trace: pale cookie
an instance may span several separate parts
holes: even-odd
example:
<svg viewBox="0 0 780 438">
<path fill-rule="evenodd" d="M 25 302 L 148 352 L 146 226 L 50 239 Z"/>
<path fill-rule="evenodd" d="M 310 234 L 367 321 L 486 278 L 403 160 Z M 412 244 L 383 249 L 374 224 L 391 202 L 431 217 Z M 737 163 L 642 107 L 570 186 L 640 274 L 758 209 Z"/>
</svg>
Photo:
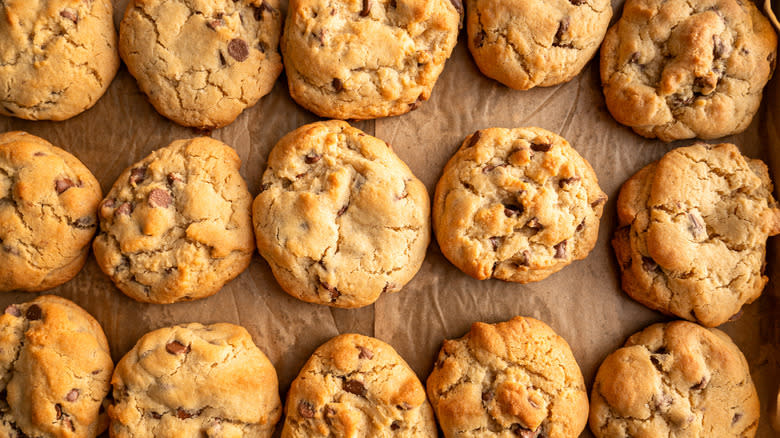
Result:
<svg viewBox="0 0 780 438">
<path fill-rule="evenodd" d="M 283 68 L 278 48 L 282 19 L 278 0 L 132 0 L 128 5 L 120 29 L 120 52 L 131 73 L 158 112 L 179 124 L 204 129 L 220 128 L 230 123 L 245 109 L 252 106 L 262 97 L 269 93 Z"/>
<path fill-rule="evenodd" d="M 264 353 L 254 344 L 250 335 L 243 327 L 225 323 L 206 326 L 196 323 L 157 329 L 145 335 L 137 343 L 119 362 L 111 382 L 113 386 L 113 402 L 108 408 L 108 414 L 111 418 L 110 435 L 114 438 L 239 438 L 270 438 L 281 415 L 281 408 L 276 371 Z"/>
<path fill-rule="evenodd" d="M 403 114 L 417 107 L 430 96 L 433 87 L 456 43 L 461 19 L 462 7 L 459 0 L 291 0 L 281 45 L 291 95 L 300 105 L 322 117 L 346 119 L 368 119 Z"/>
<path fill-rule="evenodd" d="M 433 219 L 438 242 L 444 255 L 461 270 L 477 279 L 495 278 L 523 283 L 541 280 L 565 267 L 573 261 L 585 258 L 595 244 L 602 210 L 607 197 L 600 189 L 593 168 L 562 137 L 540 128 L 491 128 L 478 131 L 468 137 L 447 164 L 437 185 L 433 207 Z"/>
<path fill-rule="evenodd" d="M 327 121 L 303 126 L 283 137 L 270 153 L 267 170 L 263 174 L 261 192 L 253 203 L 253 218 L 259 252 L 268 262 L 276 279 L 287 293 L 308 302 L 351 308 L 368 305 L 376 301 L 381 294 L 399 291 L 418 271 L 423 261 L 430 238 L 429 198 L 425 187 L 393 152 L 388 144 L 340 121 Z"/>
<path fill-rule="evenodd" d="M 93 245 L 97 261 L 101 268 L 125 294 L 138 301 L 157 303 L 169 303 L 208 297 L 248 267 L 254 247 L 250 210 L 252 199 L 245 182 L 239 173 L 240 159 L 233 149 L 221 142 L 205 137 L 187 140 L 179 140 L 154 152 L 122 173 L 100 207 L 101 230 Z"/>
<path fill-rule="evenodd" d="M 96 320 L 84 310 L 69 300 L 49 295 L 40 297 L 29 303 L 8 306 L 0 318 L 0 436 L 18 438 L 94 438 L 104 431 L 109 423 L 101 405 L 109 391 L 113 365 L 107 341 L 102 329 Z"/>
<path fill-rule="evenodd" d="M 588 414 L 588 399 L 582 374 L 568 344 L 547 325 L 533 318 L 516 317 L 509 321 L 495 324 L 475 323 L 464 337 L 454 340 L 445 340 L 434 368 L 427 382 L 428 394 L 446 438 L 489 437 L 558 438 L 577 438 L 586 426 Z"/>
<path fill-rule="evenodd" d="M 577 75 L 595 54 L 605 35 L 612 13 L 610 0 L 467 0 L 468 40 L 469 48 L 479 69 L 486 75 L 512 88 L 523 90 L 538 86 L 550 86 L 569 81 Z"/>
<path fill-rule="evenodd" d="M 771 76 L 775 66 L 777 39 L 771 25 L 750 0 L 628 0 L 624 6 L 622 18 L 608 31 L 601 50 L 601 78 L 608 109 L 617 121 L 632 128 L 640 135 L 665 141 L 690 138 L 712 139 L 741 132 L 746 129 L 759 107 L 763 88 Z"/>
<path fill-rule="evenodd" d="M 0 133 L 0 291 L 20 290 L 29 291 L 42 291 L 61 285 L 76 276 L 86 261 L 91 240 L 97 228 L 97 208 L 102 196 L 99 183 L 88 169 L 74 156 L 41 138 L 22 132 Z"/>
<path fill-rule="evenodd" d="M 612 243 L 622 271 L 622 288 L 634 299 L 651 308 L 712 327 L 722 324 L 738 313 L 744 304 L 752 302 L 759 297 L 768 279 L 763 275 L 767 237 L 780 233 L 780 212 L 772 195 L 772 185 L 764 162 L 743 157 L 733 144 L 697 145 L 671 150 L 658 161 L 645 167 L 625 183 L 621 189 L 617 205 L 619 224 Z"/>
<path fill-rule="evenodd" d="M 66 120 L 92 107 L 104 93 L 113 79 L 119 67 L 119 57 L 117 51 L 117 39 L 112 16 L 113 6 L 110 0 L 2 0 L 0 4 L 0 114 L 31 120 Z"/>
<path fill-rule="evenodd" d="M 391 346 L 377 339 L 356 334 L 344 334 L 331 339 L 316 350 L 291 385 L 285 407 L 286 418 L 281 438 L 356 437 L 386 438 L 397 437 L 436 438 L 437 432 L 433 412 L 426 398 L 423 386 L 413 371 Z"/>
<path fill-rule="evenodd" d="M 758 429 L 759 411 L 759 399 L 750 375 L 748 363 L 740 350 L 725 333 L 716 329 L 707 329 L 687 321 L 677 321 L 666 324 L 655 324 L 630 337 L 624 346 L 608 356 L 598 370 L 591 393 L 590 428 L 597 438 L 627 438 L 631 437 L 752 438 Z"/>
</svg>

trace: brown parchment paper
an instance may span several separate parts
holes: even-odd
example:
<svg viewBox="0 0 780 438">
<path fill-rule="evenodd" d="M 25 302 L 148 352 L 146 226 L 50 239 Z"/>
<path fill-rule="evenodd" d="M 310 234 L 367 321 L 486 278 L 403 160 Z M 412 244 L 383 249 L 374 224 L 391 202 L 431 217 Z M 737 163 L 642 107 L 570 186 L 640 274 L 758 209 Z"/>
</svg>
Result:
<svg viewBox="0 0 780 438">
<path fill-rule="evenodd" d="M 610 118 L 601 93 L 597 59 L 571 82 L 550 88 L 514 91 L 481 75 L 469 55 L 464 31 L 429 101 L 415 111 L 402 116 L 357 123 L 357 127 L 388 142 L 432 193 L 444 165 L 466 135 L 480 128 L 539 126 L 563 135 L 592 164 L 609 199 L 602 219 L 598 244 L 589 257 L 540 282 L 522 285 L 493 280 L 477 281 L 460 272 L 444 258 L 434 240 L 419 274 L 399 293 L 381 297 L 375 305 L 350 311 L 303 303 L 285 294 L 277 285 L 266 262 L 256 254 L 249 268 L 215 296 L 194 302 L 165 305 L 140 304 L 124 296 L 99 269 L 92 256 L 77 278 L 49 292 L 74 300 L 101 321 L 109 340 L 113 357 L 117 362 L 146 331 L 182 322 L 232 322 L 246 327 L 277 368 L 282 396 L 307 358 L 317 346 L 339 333 L 354 332 L 375 336 L 393 345 L 425 382 L 443 338 L 461 337 L 474 321 L 499 322 L 517 315 L 535 316 L 549 324 L 570 343 L 589 388 L 601 360 L 624 342 L 628 336 L 650 324 L 670 319 L 631 300 L 620 290 L 619 273 L 609 241 L 616 224 L 615 202 L 620 185 L 637 170 L 675 147 L 691 144 L 692 140 L 668 144 L 642 138 Z M 90 110 L 66 122 L 31 122 L 0 116 L 0 131 L 23 130 L 44 138 L 78 156 L 97 177 L 106 193 L 123 169 L 171 141 L 203 134 L 160 117 L 145 99 L 123 66 L 105 96 Z M 746 307 L 743 317 L 722 327 L 744 351 L 761 398 L 762 416 L 757 437 L 776 437 L 769 425 L 770 401 L 776 398 L 780 376 L 780 291 L 779 238 L 770 240 L 767 271 L 771 281 L 760 300 Z M 272 92 L 228 126 L 210 134 L 235 148 L 243 161 L 242 172 L 253 194 L 257 193 L 269 150 L 285 133 L 317 118 L 291 101 L 283 73 Z M 738 144 L 744 153 L 769 162 L 775 182 L 780 179 L 780 80 L 776 77 L 767 88 L 761 110 L 745 133 L 720 140 Z M 34 298 L 30 293 L 0 294 L 0 307 Z M 128 0 L 115 0 L 115 21 L 118 26 Z M 622 0 L 613 0 L 616 21 L 622 10 Z M 592 436 L 587 429 L 582 436 Z"/>
</svg>

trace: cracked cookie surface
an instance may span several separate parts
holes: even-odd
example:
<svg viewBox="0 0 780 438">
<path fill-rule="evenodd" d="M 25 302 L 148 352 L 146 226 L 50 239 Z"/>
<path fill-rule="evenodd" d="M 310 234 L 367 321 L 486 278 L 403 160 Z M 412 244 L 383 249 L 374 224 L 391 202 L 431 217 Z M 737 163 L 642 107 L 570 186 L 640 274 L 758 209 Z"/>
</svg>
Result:
<svg viewBox="0 0 780 438">
<path fill-rule="evenodd" d="M 5 0 L 0 3 L 0 114 L 31 120 L 66 120 L 92 107 L 108 88 L 119 67 L 119 57 L 116 50 L 117 40 L 112 17 L 113 9 L 112 2 L 108 0 Z"/>
<path fill-rule="evenodd" d="M 191 323 L 156 330 L 145 335 L 119 362 L 111 382 L 113 386 L 113 403 L 107 408 L 111 421 L 110 431 L 113 438 L 155 438 L 192 437 L 225 438 L 231 437 L 270 438 L 282 412 L 276 371 L 264 353 L 254 344 L 250 335 L 243 327 L 225 323 L 206 325 Z"/>
<path fill-rule="evenodd" d="M 154 152 L 122 173 L 99 207 L 101 229 L 93 244 L 96 258 L 101 268 L 125 294 L 140 302 L 167 303 L 202 298 L 213 294 L 247 267 L 254 249 L 254 243 L 250 212 L 252 198 L 243 179 L 239 173 L 240 159 L 233 149 L 221 142 L 205 137 L 179 140 Z"/>
<path fill-rule="evenodd" d="M 368 119 L 402 114 L 414 109 L 429 98 L 433 87 L 456 43 L 462 12 L 461 0 L 291 0 L 281 45 L 291 96 L 302 106 L 322 117 L 345 119 Z"/>
<path fill-rule="evenodd" d="M 659 437 L 726 438 L 752 438 L 756 433 L 759 417 L 759 399 L 749 371 L 749 367 L 741 351 L 724 332 L 716 329 L 707 329 L 687 321 L 677 321 L 666 324 L 655 324 L 630 337 L 624 346 L 608 356 L 601 365 L 596 376 L 591 395 L 590 427 L 596 438 Z"/>
<path fill-rule="evenodd" d="M 86 262 L 91 240 L 97 228 L 97 209 L 102 195 L 99 183 L 87 168 L 74 156 L 41 138 L 22 132 L 0 133 L 0 291 L 20 290 L 39 291 L 53 288 L 74 278 Z"/>
<path fill-rule="evenodd" d="M 622 17 L 608 32 L 601 50 L 601 78 L 608 109 L 616 120 L 643 136 L 668 141 L 690 138 L 712 139 L 745 131 L 759 107 L 763 88 L 771 76 L 776 62 L 777 37 L 769 21 L 761 14 L 752 1 L 732 0 L 628 0 L 625 4 Z"/>
<path fill-rule="evenodd" d="M 129 3 L 120 27 L 120 53 L 129 70 L 158 112 L 181 125 L 207 129 L 222 127 L 230 123 L 245 109 L 270 92 L 282 69 L 281 57 L 278 50 L 282 19 L 278 0 L 134 0 Z"/>
<path fill-rule="evenodd" d="M 268 262 L 276 279 L 286 292 L 304 301 L 339 307 L 358 307 L 372 304 L 381 294 L 399 291 L 419 271 L 430 239 L 429 198 L 425 187 L 384 141 L 368 135 L 342 121 L 328 121 L 306 125 L 286 135 L 271 151 L 259 194 L 253 204 L 253 218 L 259 252 Z"/>
<path fill-rule="evenodd" d="M 0 422 L 0 436 L 39 438 L 94 438 L 106 429 L 108 422 L 101 405 L 109 391 L 113 366 L 106 337 L 97 321 L 84 310 L 71 301 L 55 296 L 48 295 L 40 297 L 28 303 L 9 305 L 0 318 Z"/>
<path fill-rule="evenodd" d="M 489 0 L 467 0 L 468 47 L 479 69 L 486 75 L 512 88 L 523 90 L 538 86 L 550 86 L 569 81 L 578 74 L 593 56 L 604 38 L 612 13 L 610 0 L 517 0 L 511 1 Z"/>
<path fill-rule="evenodd" d="M 423 386 L 413 371 L 391 346 L 375 338 L 354 334 L 344 334 L 331 339 L 316 350 L 291 385 L 285 408 L 286 418 L 281 438 L 328 437 L 332 436 L 349 437 L 437 437 L 437 430 L 432 409 L 426 398 Z"/>
<path fill-rule="evenodd" d="M 468 137 L 447 164 L 437 185 L 433 208 L 433 220 L 438 242 L 444 255 L 461 270 L 477 279 L 495 278 L 523 283 L 541 280 L 576 260 L 585 258 L 595 244 L 602 210 L 607 198 L 600 188 L 594 170 L 562 137 L 540 128 L 491 128 L 478 131 Z"/>
<path fill-rule="evenodd" d="M 427 382 L 428 394 L 445 435 L 449 438 L 464 437 L 577 438 L 586 425 L 588 413 L 588 399 L 582 374 L 568 344 L 547 325 L 533 318 L 516 317 L 509 321 L 495 324 L 474 323 L 469 333 L 460 339 L 444 341 L 435 366 Z"/>
<path fill-rule="evenodd" d="M 710 145 L 698 144 L 672 150 L 656 162 L 646 166 L 625 183 L 621 189 L 617 205 L 619 225 L 612 242 L 622 271 L 622 288 L 634 299 L 651 308 L 708 326 L 718 326 L 737 314 L 744 304 L 752 302 L 759 297 L 767 281 L 763 274 L 767 237 L 780 233 L 780 212 L 772 195 L 772 184 L 764 162 L 743 157 L 733 144 Z"/>
</svg>

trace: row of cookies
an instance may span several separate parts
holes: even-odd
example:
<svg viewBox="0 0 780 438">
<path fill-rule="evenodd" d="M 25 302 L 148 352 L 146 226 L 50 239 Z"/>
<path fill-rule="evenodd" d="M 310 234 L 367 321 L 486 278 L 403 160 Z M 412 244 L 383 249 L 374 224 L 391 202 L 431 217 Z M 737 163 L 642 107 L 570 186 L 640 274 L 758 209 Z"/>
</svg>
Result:
<svg viewBox="0 0 780 438">
<path fill-rule="evenodd" d="M 572 438 L 580 435 L 590 417 L 590 428 L 597 437 L 660 436 L 674 435 L 722 437 L 754 437 L 759 417 L 758 398 L 744 356 L 725 333 L 682 321 L 653 325 L 630 337 L 624 346 L 606 357 L 596 376 L 589 404 L 583 377 L 567 342 L 541 321 L 518 317 L 497 324 L 475 323 L 463 338 L 445 341 L 427 382 L 427 394 L 414 372 L 389 344 L 370 337 L 354 334 L 341 334 L 318 347 L 293 381 L 287 397 L 282 437 L 352 436 L 375 437 L 436 437 L 437 431 L 434 412 L 446 437 L 501 436 Z M 0 430 L 8 436 L 95 437 L 108 427 L 112 437 L 227 436 L 271 437 L 282 410 L 275 368 L 243 327 L 222 323 L 205 326 L 195 323 L 163 328 L 145 334 L 114 368 L 102 328 L 88 313 L 70 301 L 56 296 L 42 296 L 31 302 L 7 307 L 0 319 L 2 390 L 6 395 L 0 407 Z"/>
<path fill-rule="evenodd" d="M 320 0 L 291 0 L 283 33 L 279 0 L 162 1 L 134 0 L 129 3 L 119 29 L 119 53 L 144 94 L 161 114 L 183 125 L 211 130 L 228 124 L 270 91 L 282 70 L 282 51 L 292 98 L 322 118 L 369 119 L 406 113 L 427 100 L 457 41 L 463 8 L 459 0 L 352 0 L 333 3 Z M 629 0 L 618 23 L 606 32 L 613 11 L 609 0 L 563 0 L 510 4 L 493 0 L 468 1 L 468 42 L 476 63 L 485 74 L 515 89 L 557 85 L 578 75 L 606 37 L 601 54 L 601 75 L 607 105 L 614 118 L 642 135 L 668 141 L 685 138 L 716 138 L 745 130 L 758 108 L 763 88 L 774 70 L 777 38 L 769 22 L 752 3 L 735 0 Z M 0 62 L 0 113 L 30 119 L 66 119 L 92 106 L 108 87 L 119 66 L 110 0 L 71 4 L 63 0 L 52 0 L 39 5 L 17 0 L 0 6 L 0 41 L 4 62 Z M 48 55 L 42 61 L 37 54 L 42 50 Z"/>
</svg>

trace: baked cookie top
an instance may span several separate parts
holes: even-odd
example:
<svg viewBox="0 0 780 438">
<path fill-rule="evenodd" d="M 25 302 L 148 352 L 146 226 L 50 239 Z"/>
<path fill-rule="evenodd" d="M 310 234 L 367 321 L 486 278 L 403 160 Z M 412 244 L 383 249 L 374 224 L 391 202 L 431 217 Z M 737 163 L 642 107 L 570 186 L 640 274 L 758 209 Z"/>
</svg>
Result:
<svg viewBox="0 0 780 438">
<path fill-rule="evenodd" d="M 102 195 L 99 183 L 87 168 L 74 156 L 41 138 L 22 132 L 0 133 L 0 291 L 18 290 L 39 291 L 53 288 L 73 278 L 83 266 L 89 250 L 89 244 L 97 228 L 96 211 Z"/>
<path fill-rule="evenodd" d="M 108 408 L 111 436 L 117 438 L 204 437 L 237 437 L 270 438 L 281 412 L 276 371 L 264 353 L 254 344 L 250 335 L 243 327 L 225 323 L 204 326 L 197 322 L 158 329 L 143 336 L 133 348 L 119 362 L 111 382 L 113 386 L 113 402 Z"/>
<path fill-rule="evenodd" d="M 710 145 L 697 144 L 672 150 L 655 163 L 648 165 L 626 182 L 621 189 L 617 205 L 619 225 L 612 242 L 623 274 L 622 288 L 636 300 L 654 309 L 709 326 L 718 326 L 739 312 L 742 306 L 757 299 L 768 279 L 763 274 L 767 236 L 780 234 L 780 212 L 772 195 L 772 186 L 765 163 L 742 156 L 737 147 L 731 144 Z"/>
<path fill-rule="evenodd" d="M 113 79 L 119 66 L 119 58 L 116 48 L 116 34 L 112 17 L 113 6 L 110 0 L 38 0 L 4 0 L 0 5 L 0 114 L 31 120 L 65 120 L 91 108 L 104 93 Z"/>
<path fill-rule="evenodd" d="M 331 339 L 316 350 L 291 385 L 285 407 L 286 418 L 281 438 L 345 436 L 356 437 L 437 437 L 437 430 L 432 409 L 426 398 L 424 388 L 413 371 L 391 346 L 377 339 L 356 334 L 344 334 Z"/>
<path fill-rule="evenodd" d="M 693 2 L 682 0 L 628 0 L 625 4 L 622 17 L 608 32 L 601 50 L 601 77 L 608 109 L 616 120 L 643 136 L 669 141 L 696 137 L 710 139 L 741 132 L 749 125 L 759 106 L 763 88 L 771 76 L 775 66 L 777 39 L 771 25 L 751 1 L 731 0 L 704 0 Z"/>
<path fill-rule="evenodd" d="M 129 70 L 158 112 L 181 125 L 207 129 L 222 127 L 232 122 L 244 109 L 253 105 L 263 96 L 269 93 L 282 68 L 278 46 L 282 22 L 278 0 L 134 0 L 129 3 L 120 27 L 120 53 Z"/>
<path fill-rule="evenodd" d="M 101 410 L 101 405 L 109 390 L 113 366 L 107 341 L 102 329 L 93 317 L 71 301 L 46 294 L 28 303 L 9 305 L 0 318 L 0 435 L 7 437 L 45 437 L 94 438 L 106 429 L 108 423 L 106 415 Z"/>
<path fill-rule="evenodd" d="M 679 436 L 721 438 L 735 437 L 750 438 L 756 434 L 759 416 L 759 399 L 743 354 L 726 334 L 716 329 L 707 329 L 687 321 L 677 321 L 666 324 L 655 324 L 630 337 L 624 346 L 608 356 L 601 365 L 596 376 L 591 395 L 590 428 L 597 438 L 622 438 L 634 436 Z"/>
<path fill-rule="evenodd" d="M 240 159 L 233 149 L 221 142 L 205 137 L 174 141 L 168 146 L 157 150 L 122 173 L 100 206 L 101 229 L 93 245 L 97 260 L 101 268 L 125 294 L 141 302 L 165 303 L 202 298 L 213 294 L 247 267 L 254 249 L 254 242 L 250 215 L 251 197 L 245 182 L 239 173 Z"/>
<path fill-rule="evenodd" d="M 486 75 L 512 88 L 523 90 L 538 86 L 550 86 L 568 81 L 578 74 L 595 53 L 604 38 L 612 13 L 610 0 L 514 0 L 510 1 L 488 0 L 467 0 L 468 42 L 469 48 L 480 70 Z"/>
<path fill-rule="evenodd" d="M 473 437 L 574 438 L 579 436 L 587 423 L 588 400 L 583 377 L 568 344 L 547 325 L 533 318 L 516 317 L 508 321 L 495 324 L 475 323 L 464 337 L 454 340 L 445 340 L 434 368 L 427 382 L 428 394 L 446 438 Z"/>
<path fill-rule="evenodd" d="M 437 184 L 433 208 L 433 219 L 438 242 L 444 255 L 461 270 L 477 279 L 497 278 L 522 283 L 541 280 L 576 260 L 584 258 L 595 245 L 602 210 L 607 197 L 600 189 L 593 169 L 562 137 L 540 128 L 490 128 L 478 131 L 468 137 L 446 165 L 441 178 Z"/>
<path fill-rule="evenodd" d="M 414 275 L 422 264 L 430 238 L 429 197 L 425 187 L 393 152 L 388 144 L 341 121 L 327 121 L 303 126 L 283 137 L 270 153 L 260 192 L 253 203 L 253 216 L 258 248 L 271 267 L 275 277 L 286 292 L 304 301 L 339 307 L 359 307 L 373 303 L 381 294 L 399 291 Z"/>
<path fill-rule="evenodd" d="M 366 119 L 403 114 L 417 107 L 423 101 L 428 99 L 435 83 L 456 43 L 462 12 L 461 0 L 346 0 L 333 2 L 328 0 L 291 0 L 281 44 L 291 96 L 301 105 L 320 116 L 344 119 Z"/>
</svg>

